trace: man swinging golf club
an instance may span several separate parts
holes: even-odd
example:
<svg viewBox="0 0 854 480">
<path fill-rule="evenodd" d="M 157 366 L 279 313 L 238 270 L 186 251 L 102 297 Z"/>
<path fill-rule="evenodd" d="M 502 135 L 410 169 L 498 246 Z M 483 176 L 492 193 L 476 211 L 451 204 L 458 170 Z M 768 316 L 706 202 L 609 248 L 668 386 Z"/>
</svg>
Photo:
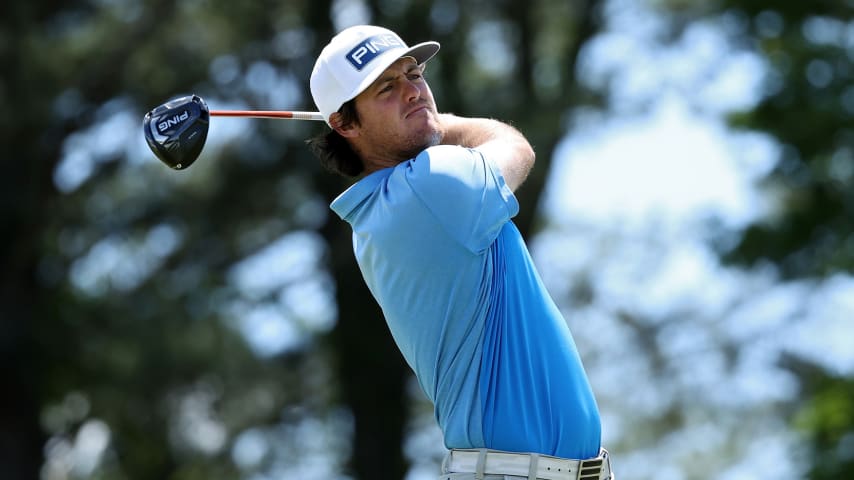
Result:
<svg viewBox="0 0 854 480">
<path fill-rule="evenodd" d="M 601 448 L 601 428 L 598 408 L 567 324 L 543 285 L 522 238 L 512 221 L 519 207 L 514 194 L 534 165 L 534 151 L 523 135 L 511 126 L 494 120 L 439 114 L 424 74 L 425 63 L 437 53 L 440 44 L 428 41 L 409 48 L 396 33 L 376 26 L 355 26 L 338 33 L 318 56 L 310 80 L 313 99 L 331 130 L 309 141 L 309 145 L 327 169 L 359 180 L 332 202 L 331 208 L 352 226 L 355 255 L 367 285 L 381 307 L 395 341 L 431 402 L 449 452 L 443 463 L 440 480 L 521 478 L 559 480 L 613 479 L 607 452 Z"/>
</svg>

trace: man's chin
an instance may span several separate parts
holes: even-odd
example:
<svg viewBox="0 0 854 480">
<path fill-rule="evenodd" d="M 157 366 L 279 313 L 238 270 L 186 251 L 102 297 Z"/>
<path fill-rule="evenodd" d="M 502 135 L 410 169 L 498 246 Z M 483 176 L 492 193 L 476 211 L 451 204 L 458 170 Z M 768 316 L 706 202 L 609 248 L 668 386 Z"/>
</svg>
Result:
<svg viewBox="0 0 854 480">
<path fill-rule="evenodd" d="M 420 153 L 430 147 L 438 145 L 441 143 L 442 135 L 438 130 L 433 130 L 433 131 L 425 135 L 420 142 L 415 142 L 412 147 L 406 150 L 403 155 L 407 160 L 415 157 Z"/>
</svg>

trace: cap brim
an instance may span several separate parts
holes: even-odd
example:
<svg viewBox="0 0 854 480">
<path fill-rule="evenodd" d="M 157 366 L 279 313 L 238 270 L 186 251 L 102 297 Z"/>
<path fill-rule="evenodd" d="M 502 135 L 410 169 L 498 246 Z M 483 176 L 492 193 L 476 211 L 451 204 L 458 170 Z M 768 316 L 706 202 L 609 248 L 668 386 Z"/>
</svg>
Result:
<svg viewBox="0 0 854 480">
<path fill-rule="evenodd" d="M 420 43 L 412 47 L 405 53 L 400 56 L 413 56 L 418 64 L 423 64 L 434 56 L 440 50 L 440 43 L 433 41 Z"/>
</svg>

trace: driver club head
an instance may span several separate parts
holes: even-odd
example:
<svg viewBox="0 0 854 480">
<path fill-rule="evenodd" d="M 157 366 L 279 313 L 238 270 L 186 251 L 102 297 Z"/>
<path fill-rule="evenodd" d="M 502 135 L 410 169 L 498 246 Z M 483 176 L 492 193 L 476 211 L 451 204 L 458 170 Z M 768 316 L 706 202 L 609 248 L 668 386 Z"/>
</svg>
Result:
<svg viewBox="0 0 854 480">
<path fill-rule="evenodd" d="M 146 113 L 143 123 L 144 135 L 149 146 L 155 155 L 163 162 L 171 168 L 178 170 L 186 169 L 196 160 L 204 145 L 207 136 L 209 125 L 209 108 L 202 98 L 196 95 L 190 95 L 171 100 Z"/>
</svg>

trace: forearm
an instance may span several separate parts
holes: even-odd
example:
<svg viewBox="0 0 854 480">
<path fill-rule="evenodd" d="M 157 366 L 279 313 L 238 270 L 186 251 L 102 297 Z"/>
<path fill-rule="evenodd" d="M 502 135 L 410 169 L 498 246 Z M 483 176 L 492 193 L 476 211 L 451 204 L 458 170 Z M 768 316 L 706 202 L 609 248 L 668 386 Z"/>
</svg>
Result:
<svg viewBox="0 0 854 480">
<path fill-rule="evenodd" d="M 471 148 L 477 147 L 489 141 L 499 139 L 511 141 L 515 140 L 527 143 L 519 131 L 506 124 L 493 119 L 460 117 L 452 114 L 440 114 L 440 121 L 444 129 L 443 144 L 458 145 Z"/>
<path fill-rule="evenodd" d="M 507 124 L 492 119 L 459 117 L 449 114 L 440 114 L 440 121 L 443 127 L 443 144 L 458 145 L 471 148 L 478 148 L 499 167 L 506 182 L 513 191 L 524 181 L 534 164 L 535 156 L 533 149 L 528 141 L 518 130 Z"/>
</svg>

